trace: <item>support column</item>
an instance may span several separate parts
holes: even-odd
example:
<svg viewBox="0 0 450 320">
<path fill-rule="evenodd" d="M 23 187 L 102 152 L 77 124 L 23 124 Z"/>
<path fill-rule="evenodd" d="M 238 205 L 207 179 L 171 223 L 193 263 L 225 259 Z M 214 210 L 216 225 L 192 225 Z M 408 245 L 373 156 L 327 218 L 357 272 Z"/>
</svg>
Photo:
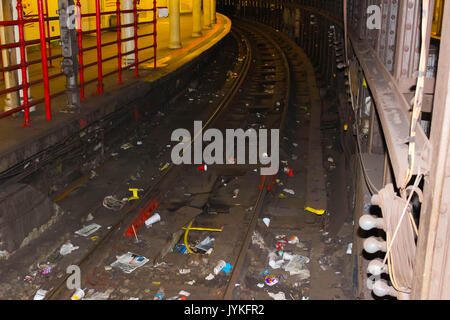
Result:
<svg viewBox="0 0 450 320">
<path fill-rule="evenodd" d="M 202 35 L 201 28 L 202 30 L 201 19 L 201 13 L 202 15 L 201 8 L 202 0 L 192 0 L 193 2 L 192 6 L 192 10 L 193 26 L 192 37 L 201 37 Z"/>
<path fill-rule="evenodd" d="M 122 66 L 125 67 L 135 63 L 134 44 L 134 40 L 130 40 L 123 43 L 122 52 L 126 53 L 129 52 L 134 52 L 124 56 Z M 134 27 L 130 26 L 122 29 L 122 39 L 126 39 L 133 38 L 134 34 Z M 122 24 L 126 25 L 130 25 L 134 23 L 134 18 L 133 13 L 124 13 L 122 16 Z M 122 0 L 122 10 L 133 10 L 133 0 Z"/>
<path fill-rule="evenodd" d="M 203 21 L 204 21 L 203 25 L 203 29 L 210 29 L 212 28 L 211 23 L 211 0 L 203 0 Z"/>
<path fill-rule="evenodd" d="M 169 13 L 169 27 L 170 37 L 169 48 L 172 49 L 177 49 L 181 48 L 180 33 L 180 0 L 170 0 Z"/>
<path fill-rule="evenodd" d="M 216 0 L 211 0 L 211 22 L 212 24 L 216 24 L 217 21 L 216 16 Z"/>
</svg>

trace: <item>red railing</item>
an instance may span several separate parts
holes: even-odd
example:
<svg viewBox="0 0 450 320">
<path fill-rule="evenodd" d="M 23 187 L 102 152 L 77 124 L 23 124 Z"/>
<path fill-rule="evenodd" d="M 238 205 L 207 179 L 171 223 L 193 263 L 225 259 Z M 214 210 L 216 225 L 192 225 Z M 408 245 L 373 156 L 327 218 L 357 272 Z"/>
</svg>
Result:
<svg viewBox="0 0 450 320">
<path fill-rule="evenodd" d="M 139 76 L 139 65 L 153 60 L 153 68 L 156 68 L 156 51 L 157 47 L 156 16 L 157 9 L 156 4 L 156 0 L 153 0 L 153 8 L 149 9 L 138 9 L 136 0 L 133 1 L 133 9 L 129 10 L 121 10 L 121 0 L 116 1 L 116 11 L 100 11 L 100 0 L 95 0 L 96 13 L 82 13 L 81 2 L 77 0 L 77 36 L 79 49 L 80 93 L 81 100 L 85 100 L 85 86 L 92 83 L 97 82 L 97 89 L 92 95 L 100 94 L 104 92 L 104 86 L 103 79 L 114 74 L 118 73 L 118 83 L 122 85 L 122 74 L 124 70 L 135 68 L 135 77 Z M 89 18 L 95 17 L 96 26 L 95 30 L 82 31 L 82 26 L 83 18 Z M 116 18 L 116 27 L 101 27 L 101 22 L 102 16 L 113 16 L 114 14 Z M 104 42 L 102 40 L 102 32 L 114 30 L 117 35 L 115 40 Z M 117 54 L 106 58 L 103 58 L 104 48 L 113 45 L 117 45 Z M 96 34 L 96 41 L 95 45 L 88 47 L 83 47 L 83 39 L 94 33 Z M 104 74 L 103 64 L 117 58 L 117 67 Z M 96 60 L 85 64 L 84 57 L 86 53 L 93 50 L 97 50 L 97 55 Z M 86 80 L 85 73 L 86 69 L 97 66 L 97 77 Z M 139 22 L 138 15 L 145 12 L 153 12 L 153 19 L 149 21 Z M 133 23 L 126 24 L 122 24 L 122 14 L 133 14 Z M 152 37 L 152 44 L 148 46 L 139 47 L 139 39 Z M 122 45 L 130 41 L 134 41 L 134 49 L 123 53 Z M 123 29 L 132 27 L 134 31 L 132 37 L 122 38 Z M 134 53 L 134 63 L 123 66 L 123 59 Z M 152 49 L 152 55 L 143 59 L 139 59 L 139 55 L 142 51 Z M 151 24 L 153 27 L 151 33 L 145 28 Z M 142 26 L 143 33 L 139 33 L 139 26 Z"/>
<path fill-rule="evenodd" d="M 79 54 L 78 53 L 80 98 L 83 102 L 85 98 L 85 90 L 88 85 L 97 83 L 97 89 L 93 94 L 102 94 L 104 90 L 104 78 L 118 73 L 118 83 L 122 84 L 124 70 L 134 69 L 134 76 L 139 77 L 139 67 L 146 62 L 153 61 L 153 68 L 156 68 L 156 51 L 157 47 L 156 38 L 156 0 L 153 0 L 153 8 L 147 9 L 139 9 L 135 0 L 133 2 L 133 8 L 129 10 L 121 10 L 121 0 L 116 0 L 116 7 L 114 11 L 101 11 L 100 0 L 94 0 L 96 12 L 83 13 L 80 1 L 76 0 L 76 30 Z M 24 111 L 24 126 L 30 126 L 30 108 L 43 103 L 45 105 L 46 119 L 51 120 L 51 104 L 53 99 L 66 93 L 65 82 L 57 78 L 65 76 L 59 67 L 57 71 L 49 72 L 54 62 L 59 61 L 63 58 L 61 54 L 52 56 L 51 41 L 60 40 L 60 36 L 50 36 L 50 21 L 59 21 L 59 17 L 49 17 L 47 0 L 37 0 L 38 14 L 24 17 L 23 0 L 17 0 L 17 20 L 7 21 L 0 21 L 0 27 L 7 28 L 15 28 L 18 35 L 19 41 L 0 45 L 0 51 L 19 48 L 20 63 L 9 65 L 2 59 L 1 71 L 4 77 L 7 72 L 20 72 L 21 82 L 14 86 L 0 88 L 0 98 L 11 93 L 19 93 L 19 106 L 4 112 L 0 112 L 0 119 L 5 118 L 13 114 Z M 37 24 L 39 31 L 39 39 L 25 40 L 25 25 L 29 25 Z M 102 27 L 102 17 L 115 16 L 117 21 L 116 26 L 112 27 Z M 95 18 L 95 28 L 84 30 L 82 22 Z M 123 14 L 133 14 L 133 23 L 122 24 L 122 18 Z M 139 22 L 138 16 L 148 12 L 152 13 L 152 20 Z M 122 38 L 123 28 L 133 28 L 133 37 Z M 39 58 L 29 50 L 29 46 L 40 46 L 40 54 Z M 135 44 L 133 50 L 123 51 L 123 44 L 131 41 Z M 134 62 L 123 65 L 123 59 L 134 54 Z M 115 55 L 107 56 L 110 51 L 108 47 L 117 45 L 117 51 Z M 32 95 L 41 97 L 32 99 L 28 94 L 33 87 Z M 140 45 L 145 38 L 151 38 L 151 41 L 145 41 L 146 45 Z M 30 69 L 31 65 L 35 68 L 33 75 Z M 112 67 L 111 63 L 114 60 L 118 61 Z M 59 46 L 55 51 L 61 52 Z M 108 41 L 102 41 L 103 36 Z M 92 38 L 95 33 L 95 42 Z M 112 34 L 115 39 L 110 38 Z M 42 86 L 42 91 L 38 86 Z"/>
</svg>

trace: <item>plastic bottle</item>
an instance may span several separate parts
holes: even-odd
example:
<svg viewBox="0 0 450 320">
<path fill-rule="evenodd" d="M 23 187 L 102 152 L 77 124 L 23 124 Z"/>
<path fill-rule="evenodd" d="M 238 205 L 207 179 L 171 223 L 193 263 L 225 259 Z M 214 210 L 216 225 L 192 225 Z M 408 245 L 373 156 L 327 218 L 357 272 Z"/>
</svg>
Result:
<svg viewBox="0 0 450 320">
<path fill-rule="evenodd" d="M 164 294 L 164 289 L 162 288 L 160 288 L 157 292 L 153 300 L 163 300 Z"/>
<path fill-rule="evenodd" d="M 217 275 L 218 275 L 221 270 L 226 266 L 226 262 L 224 260 L 220 260 L 217 265 L 214 269 L 214 274 Z"/>
</svg>

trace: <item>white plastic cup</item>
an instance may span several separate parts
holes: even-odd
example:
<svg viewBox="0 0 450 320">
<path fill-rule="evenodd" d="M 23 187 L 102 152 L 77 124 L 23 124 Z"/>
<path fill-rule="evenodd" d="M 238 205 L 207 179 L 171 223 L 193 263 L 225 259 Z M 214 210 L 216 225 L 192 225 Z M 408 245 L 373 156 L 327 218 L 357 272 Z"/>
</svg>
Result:
<svg viewBox="0 0 450 320">
<path fill-rule="evenodd" d="M 72 294 L 71 300 L 81 300 L 85 295 L 85 291 L 80 288 L 78 288 L 73 295 Z"/>
<path fill-rule="evenodd" d="M 160 221 L 161 220 L 161 216 L 157 213 L 153 214 L 150 218 L 145 221 L 145 223 L 146 227 L 150 227 L 153 224 Z"/>
</svg>

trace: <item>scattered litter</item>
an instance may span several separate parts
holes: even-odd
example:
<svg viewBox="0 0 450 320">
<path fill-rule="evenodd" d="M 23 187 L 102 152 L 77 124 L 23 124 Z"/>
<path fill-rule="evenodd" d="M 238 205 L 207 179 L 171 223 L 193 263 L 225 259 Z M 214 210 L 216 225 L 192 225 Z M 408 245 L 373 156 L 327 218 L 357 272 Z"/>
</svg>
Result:
<svg viewBox="0 0 450 320">
<path fill-rule="evenodd" d="M 96 292 L 94 293 L 90 296 L 84 299 L 85 300 L 108 300 L 108 299 L 110 295 L 113 291 L 115 289 L 109 289 L 104 292 Z"/>
<path fill-rule="evenodd" d="M 160 221 L 161 220 L 161 216 L 158 213 L 154 213 L 150 218 L 145 221 L 145 224 L 147 228 L 151 227 L 152 225 L 153 224 Z"/>
<path fill-rule="evenodd" d="M 164 166 L 159 169 L 160 171 L 164 171 L 166 169 L 170 166 L 170 164 L 168 161 Z"/>
<path fill-rule="evenodd" d="M 149 261 L 147 258 L 129 252 L 119 257 L 116 258 L 118 259 L 109 266 L 114 267 L 121 269 L 123 272 L 127 273 L 131 273 L 131 272 L 147 263 Z"/>
<path fill-rule="evenodd" d="M 139 298 L 137 297 L 131 297 L 127 300 L 139 300 Z"/>
<path fill-rule="evenodd" d="M 289 194 L 294 195 L 295 195 L 295 191 L 291 189 L 283 189 L 283 191 Z"/>
<path fill-rule="evenodd" d="M 116 153 L 111 153 L 111 156 L 114 157 L 118 156 L 120 154 Z"/>
<path fill-rule="evenodd" d="M 241 284 L 237 283 L 236 282 L 235 287 L 239 287 L 240 285 Z"/>
<path fill-rule="evenodd" d="M 188 274 L 192 271 L 189 269 L 180 269 L 179 272 L 181 275 Z"/>
<path fill-rule="evenodd" d="M 215 276 L 214 275 L 210 273 L 209 275 L 204 278 L 209 281 L 215 278 Z"/>
<path fill-rule="evenodd" d="M 204 165 L 200 165 L 196 168 L 200 171 L 207 171 L 207 167 L 208 168 L 206 164 Z"/>
<path fill-rule="evenodd" d="M 182 290 L 177 294 L 187 297 L 191 296 L 190 295 L 190 293 L 186 291 Z"/>
<path fill-rule="evenodd" d="M 60 253 L 61 255 L 65 255 L 69 254 L 73 251 L 80 248 L 77 246 L 73 246 L 73 244 L 68 241 L 68 242 L 62 245 L 60 249 Z"/>
<path fill-rule="evenodd" d="M 101 226 L 97 224 L 94 223 L 87 226 L 86 226 L 79 230 L 74 233 L 76 234 L 85 237 L 86 237 L 97 231 Z"/>
<path fill-rule="evenodd" d="M 298 147 L 298 144 L 294 142 L 294 143 L 291 144 L 295 147 Z"/>
<path fill-rule="evenodd" d="M 43 300 L 45 297 L 48 291 L 47 290 L 39 289 L 36 293 L 33 299 L 34 300 Z"/>
<path fill-rule="evenodd" d="M 231 272 L 229 271 L 235 267 L 230 264 L 230 263 L 226 263 L 226 266 L 223 268 L 222 269 L 226 274 L 227 275 L 229 274 L 227 273 Z"/>
<path fill-rule="evenodd" d="M 224 260 L 220 260 L 214 269 L 214 274 L 216 275 L 220 274 L 219 273 L 227 264 Z"/>
<path fill-rule="evenodd" d="M 270 219 L 268 218 L 263 218 L 263 221 L 266 226 L 269 227 L 270 223 Z"/>
<path fill-rule="evenodd" d="M 287 244 L 289 242 L 285 239 L 286 237 L 284 235 L 282 236 L 278 236 L 276 237 L 277 241 L 276 247 L 276 251 L 282 251 Z"/>
<path fill-rule="evenodd" d="M 272 286 L 278 283 L 279 281 L 279 277 L 274 275 L 267 275 L 265 278 L 265 282 L 268 286 Z"/>
<path fill-rule="evenodd" d="M 292 177 L 293 177 L 293 169 L 287 168 L 287 167 L 282 170 L 288 175 Z"/>
<path fill-rule="evenodd" d="M 309 270 L 305 269 L 305 265 L 310 262 L 310 259 L 307 257 L 299 255 L 294 255 L 290 260 L 286 266 L 285 265 L 284 270 L 290 273 L 290 275 L 295 275 L 302 274 L 309 277 Z"/>
<path fill-rule="evenodd" d="M 114 196 L 106 196 L 103 201 L 103 206 L 108 209 L 116 211 L 121 210 L 125 205 L 128 201 L 128 199 L 126 198 L 124 198 L 121 200 L 116 199 Z"/>
<path fill-rule="evenodd" d="M 79 300 L 83 299 L 83 298 L 85 295 L 85 293 L 83 289 L 79 288 L 77 289 L 76 289 L 75 293 L 72 295 L 71 300 Z"/>
<path fill-rule="evenodd" d="M 211 250 L 212 253 L 212 248 L 214 245 L 214 243 L 215 239 L 208 236 L 194 247 L 200 250 L 204 251 L 207 253 Z"/>
<path fill-rule="evenodd" d="M 299 238 L 296 236 L 293 237 L 288 240 L 289 245 L 290 244 L 298 244 L 299 242 Z"/>
<path fill-rule="evenodd" d="M 285 293 L 281 292 L 279 292 L 276 294 L 268 292 L 268 295 L 275 300 L 286 300 Z"/>
<path fill-rule="evenodd" d="M 263 288 L 264 287 L 264 283 L 259 283 L 256 285 L 260 288 Z"/>
<path fill-rule="evenodd" d="M 252 244 L 257 245 L 260 249 L 264 249 L 266 248 L 264 239 L 263 238 L 257 231 L 254 231 L 252 237 Z"/>
<path fill-rule="evenodd" d="M 134 146 L 130 143 L 126 143 L 122 145 L 121 148 L 122 150 L 126 150 L 131 148 Z"/>
<path fill-rule="evenodd" d="M 42 274 L 46 275 L 47 274 L 51 273 L 52 272 L 52 268 L 50 267 L 46 267 L 42 270 Z"/>
<path fill-rule="evenodd" d="M 281 268 L 282 264 L 284 264 L 284 260 L 280 260 L 276 261 L 275 260 L 271 260 L 270 259 L 269 264 L 272 269 L 277 269 Z"/>
<path fill-rule="evenodd" d="M 181 253 L 184 254 L 188 254 L 188 252 L 186 246 L 183 244 L 176 244 L 176 245 L 173 250 L 175 252 Z"/>
<path fill-rule="evenodd" d="M 233 193 L 233 198 L 236 199 L 238 197 L 239 193 L 239 189 L 235 189 Z"/>
<path fill-rule="evenodd" d="M 106 266 L 103 268 L 107 271 L 109 271 L 113 268 L 110 266 Z"/>
<path fill-rule="evenodd" d="M 328 270 L 331 265 L 332 267 L 332 262 L 330 258 L 331 257 L 325 256 L 321 256 L 323 257 L 318 258 L 318 262 L 322 270 L 324 271 Z"/>
<path fill-rule="evenodd" d="M 283 260 L 291 260 L 296 256 L 291 254 L 290 253 L 284 252 L 283 252 L 282 256 Z"/>
<path fill-rule="evenodd" d="M 194 285 L 196 281 L 194 280 L 190 281 L 185 283 L 189 285 Z"/>
<path fill-rule="evenodd" d="M 9 257 L 10 253 L 6 250 L 0 250 L 0 259 L 6 258 Z"/>
<path fill-rule="evenodd" d="M 352 243 L 349 243 L 347 249 L 346 254 L 351 255 L 352 253 Z"/>
<path fill-rule="evenodd" d="M 136 145 L 137 144 L 138 145 L 142 145 L 144 143 L 141 141 L 137 141 Z"/>
<path fill-rule="evenodd" d="M 320 209 L 316 209 L 309 207 L 305 207 L 305 210 L 316 214 L 317 215 L 323 215 L 326 211 L 327 210 Z"/>
<path fill-rule="evenodd" d="M 163 300 L 164 294 L 164 290 L 165 289 L 161 288 L 157 291 L 157 293 L 154 298 L 153 300 Z"/>
<path fill-rule="evenodd" d="M 94 216 L 90 213 L 89 213 L 86 219 L 87 222 L 93 220 L 94 218 Z"/>
<path fill-rule="evenodd" d="M 280 199 L 285 199 L 286 197 L 286 195 L 282 193 L 280 193 L 279 196 Z"/>
</svg>

